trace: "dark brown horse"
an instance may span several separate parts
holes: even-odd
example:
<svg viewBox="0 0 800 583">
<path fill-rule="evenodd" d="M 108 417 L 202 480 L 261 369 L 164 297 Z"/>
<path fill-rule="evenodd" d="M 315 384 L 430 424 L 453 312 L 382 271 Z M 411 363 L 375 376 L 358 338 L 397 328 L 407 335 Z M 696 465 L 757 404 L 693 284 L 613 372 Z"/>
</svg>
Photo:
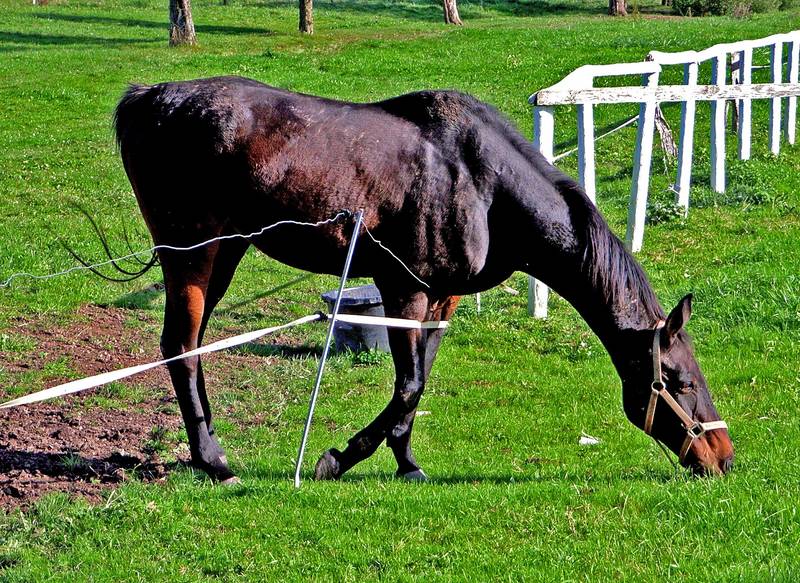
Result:
<svg viewBox="0 0 800 583">
<path fill-rule="evenodd" d="M 387 316 L 421 320 L 449 320 L 461 295 L 490 289 L 519 269 L 545 282 L 571 303 L 603 342 L 622 380 L 624 412 L 635 425 L 643 428 L 654 374 L 654 328 L 662 326 L 655 353 L 665 387 L 695 424 L 719 419 L 683 328 L 691 312 L 690 295 L 666 316 L 640 267 L 611 231 L 579 185 L 550 165 L 496 110 L 462 93 L 425 91 L 370 104 L 355 104 L 296 94 L 240 78 L 216 78 L 129 88 L 116 109 L 116 132 L 126 170 L 155 243 L 185 247 L 224 234 L 251 233 L 280 220 L 319 222 L 343 210 L 365 209 L 365 226 L 403 261 L 427 286 L 412 276 L 382 248 L 365 237 L 359 244 L 350 274 L 373 278 L 381 292 Z M 319 273 L 340 274 L 352 224 L 345 221 L 320 227 L 282 226 L 250 239 L 228 239 L 189 252 L 159 251 L 167 296 L 161 347 L 166 358 L 200 345 L 209 316 L 226 291 L 237 266 L 250 244 L 290 266 Z M 440 343 L 442 330 L 393 330 L 389 334 L 396 376 L 393 398 L 373 422 L 352 437 L 344 451 L 329 449 L 317 463 L 316 478 L 336 478 L 373 453 L 385 439 L 397 459 L 399 477 L 425 479 L 410 447 L 415 412 Z M 186 427 L 193 463 L 218 481 L 236 480 L 215 435 L 200 360 L 196 356 L 168 366 Z M 682 463 L 701 473 L 724 473 L 731 467 L 733 448 L 726 429 L 717 427 L 692 440 Z M 651 435 L 679 453 L 689 427 L 669 406 L 655 408 Z"/>
</svg>

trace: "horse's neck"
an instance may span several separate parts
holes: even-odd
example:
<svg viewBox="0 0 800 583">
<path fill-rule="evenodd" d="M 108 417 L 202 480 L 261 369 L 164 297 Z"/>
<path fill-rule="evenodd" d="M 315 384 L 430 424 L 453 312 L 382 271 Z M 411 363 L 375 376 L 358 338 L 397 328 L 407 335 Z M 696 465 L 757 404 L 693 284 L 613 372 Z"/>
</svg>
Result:
<svg viewBox="0 0 800 583">
<path fill-rule="evenodd" d="M 654 323 L 650 317 L 644 315 L 641 311 L 626 309 L 612 305 L 607 302 L 604 290 L 589 278 L 583 276 L 575 288 L 562 290 L 561 295 L 572 304 L 603 344 L 617 368 L 625 362 L 627 352 L 626 345 L 632 331 L 652 328 Z M 579 276 L 586 275 L 582 272 L 578 272 Z"/>
<path fill-rule="evenodd" d="M 586 197 L 575 192 L 565 195 L 563 204 L 569 211 L 559 214 L 567 220 L 556 223 L 555 228 L 571 233 L 562 249 L 556 248 L 554 258 L 549 262 L 550 268 L 545 270 L 543 281 L 552 287 L 563 297 L 572 304 L 605 346 L 615 364 L 619 366 L 625 360 L 627 342 L 632 331 L 652 328 L 662 316 L 663 312 L 658 304 L 647 280 L 643 275 L 633 278 L 636 284 L 635 290 L 622 284 L 615 294 L 609 290 L 609 281 L 615 278 L 620 265 L 632 271 L 634 261 L 612 234 L 602 217 L 598 216 L 594 206 Z M 598 246 L 593 249 L 598 256 L 593 260 L 600 262 L 598 269 L 609 276 L 597 278 L 595 271 L 585 263 L 590 232 L 595 241 L 604 250 L 598 253 Z"/>
</svg>

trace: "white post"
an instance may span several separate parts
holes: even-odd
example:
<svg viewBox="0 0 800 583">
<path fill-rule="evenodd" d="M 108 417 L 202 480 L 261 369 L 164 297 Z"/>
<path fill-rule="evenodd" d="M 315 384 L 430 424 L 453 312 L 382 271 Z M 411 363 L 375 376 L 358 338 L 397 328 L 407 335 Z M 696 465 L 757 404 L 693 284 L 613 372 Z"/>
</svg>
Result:
<svg viewBox="0 0 800 583">
<path fill-rule="evenodd" d="M 579 181 L 591 201 L 595 202 L 596 196 L 595 173 L 595 140 L 593 106 L 592 104 L 580 104 L 577 106 L 578 124 L 578 165 Z"/>
<path fill-rule="evenodd" d="M 534 134 L 533 145 L 544 157 L 548 162 L 552 163 L 554 158 L 554 111 L 553 107 L 545 106 L 534 106 Z"/>
<path fill-rule="evenodd" d="M 626 245 L 630 251 L 637 252 L 642 248 L 652 155 L 653 138 L 657 103 L 653 98 L 640 104 L 637 136 L 633 164 L 633 181 L 629 205 L 626 238 Z M 648 73 L 643 76 L 643 84 L 647 87 L 654 87 L 658 85 L 659 73 Z"/>
<path fill-rule="evenodd" d="M 784 128 L 786 137 L 788 143 L 793 145 L 796 140 L 797 108 L 797 96 L 791 96 L 787 98 L 787 109 Z M 798 84 L 798 64 L 800 60 L 800 37 L 789 43 L 788 56 L 788 82 L 794 84 Z"/>
<path fill-rule="evenodd" d="M 339 311 L 344 290 L 348 277 L 351 264 L 364 215 L 363 209 L 358 209 L 355 215 L 355 222 L 343 268 L 337 293 L 331 315 L 327 333 L 318 367 L 314 386 L 310 398 L 309 407 L 296 462 L 294 481 L 295 488 L 299 488 L 301 484 L 300 474 L 306 445 L 325 367 L 333 337 L 336 320 Z"/>
<path fill-rule="evenodd" d="M 738 156 L 740 160 L 749 160 L 751 155 L 752 100 L 748 97 L 740 100 L 738 127 Z M 748 48 L 740 52 L 739 61 L 740 83 L 743 85 L 748 85 L 752 83 L 752 68 L 753 52 L 752 48 Z"/>
<path fill-rule="evenodd" d="M 682 102 L 681 111 L 680 140 L 678 159 L 678 169 L 675 188 L 677 195 L 676 203 L 684 208 L 685 213 L 688 213 L 691 176 L 691 169 L 693 153 L 693 145 L 695 121 L 696 102 L 693 98 Z M 694 62 L 684 64 L 684 75 L 683 84 L 687 86 L 697 85 L 699 64 Z"/>
<path fill-rule="evenodd" d="M 534 106 L 533 113 L 534 146 L 551 164 L 554 157 L 553 149 L 554 145 L 554 112 L 552 107 L 544 107 Z M 549 290 L 546 285 L 532 277 L 529 278 L 528 313 L 537 318 L 546 318 L 548 308 L 547 303 Z"/>
<path fill-rule="evenodd" d="M 711 163 L 710 182 L 713 190 L 720 193 L 725 191 L 725 99 L 711 101 Z M 726 85 L 727 61 L 727 55 L 721 55 L 712 59 L 712 70 L 711 85 Z"/>
<path fill-rule="evenodd" d="M 778 155 L 780 151 L 780 140 L 781 110 L 782 100 L 779 96 L 771 99 L 770 113 L 769 118 L 769 147 L 772 154 Z M 782 53 L 783 43 L 778 42 L 770 46 L 771 72 L 771 77 L 772 83 L 782 83 Z"/>
</svg>

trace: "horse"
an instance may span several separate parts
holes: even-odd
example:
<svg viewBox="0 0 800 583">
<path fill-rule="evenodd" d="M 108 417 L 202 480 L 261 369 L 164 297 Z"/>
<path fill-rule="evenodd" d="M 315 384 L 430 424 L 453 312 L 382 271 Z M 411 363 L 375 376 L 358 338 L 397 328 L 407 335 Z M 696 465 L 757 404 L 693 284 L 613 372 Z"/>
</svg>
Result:
<svg viewBox="0 0 800 583">
<path fill-rule="evenodd" d="M 250 234 L 280 220 L 322 224 L 314 228 L 290 223 L 249 237 L 227 238 L 187 251 L 157 250 L 167 294 L 160 347 L 166 359 L 200 346 L 211 314 L 227 290 L 240 260 L 251 245 L 280 262 L 306 271 L 336 275 L 341 273 L 354 220 L 326 221 L 344 210 L 363 209 L 363 224 L 373 238 L 363 237 L 352 260 L 351 276 L 372 278 L 382 295 L 386 316 L 422 321 L 451 319 L 461 296 L 491 289 L 519 270 L 546 283 L 574 307 L 604 345 L 621 380 L 623 408 L 628 420 L 680 456 L 680 463 L 697 475 L 722 475 L 730 470 L 735 450 L 714 405 L 685 328 L 691 314 L 691 294 L 666 315 L 645 274 L 576 182 L 555 168 L 495 108 L 457 91 L 420 91 L 372 103 L 351 103 L 291 92 L 240 77 L 219 77 L 148 85 L 130 85 L 115 110 L 114 126 L 120 154 L 143 217 L 156 245 L 185 247 L 226 235 Z M 315 467 L 315 479 L 337 479 L 385 442 L 395 456 L 398 478 L 426 480 L 410 446 L 415 415 L 443 335 L 443 329 L 389 329 L 389 341 L 395 372 L 393 396 L 373 421 L 349 439 L 344 449 L 325 450 Z M 220 484 L 238 482 L 215 433 L 200 357 L 170 362 L 168 367 L 188 437 L 192 463 Z"/>
</svg>

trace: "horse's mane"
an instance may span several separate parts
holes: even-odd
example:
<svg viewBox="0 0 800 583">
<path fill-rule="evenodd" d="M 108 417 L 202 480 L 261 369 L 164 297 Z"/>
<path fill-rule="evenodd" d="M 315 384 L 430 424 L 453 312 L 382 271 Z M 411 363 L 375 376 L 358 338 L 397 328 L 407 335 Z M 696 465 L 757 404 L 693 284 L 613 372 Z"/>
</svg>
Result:
<svg viewBox="0 0 800 583">
<path fill-rule="evenodd" d="M 623 243 L 611 230 L 596 206 L 588 198 L 583 188 L 574 180 L 550 164 L 520 133 L 508 119 L 494 108 L 466 95 L 472 112 L 501 135 L 534 166 L 538 173 L 551 183 L 564 198 L 569 206 L 579 243 L 582 248 L 581 269 L 588 272 L 594 284 L 603 291 L 605 300 L 610 304 L 622 308 L 630 308 L 633 303 L 633 309 L 654 320 L 663 319 L 665 314 L 642 267 L 625 247 Z"/>
<path fill-rule="evenodd" d="M 627 308 L 645 315 L 654 321 L 663 319 L 665 314 L 645 273 L 641 266 L 625 247 L 622 241 L 612 232 L 601 214 L 586 196 L 581 186 L 571 179 L 556 182 L 556 187 L 565 197 L 578 195 L 586 199 L 585 228 L 583 246 L 582 268 L 589 273 L 595 285 L 604 292 L 606 301 L 620 308 Z"/>
</svg>

